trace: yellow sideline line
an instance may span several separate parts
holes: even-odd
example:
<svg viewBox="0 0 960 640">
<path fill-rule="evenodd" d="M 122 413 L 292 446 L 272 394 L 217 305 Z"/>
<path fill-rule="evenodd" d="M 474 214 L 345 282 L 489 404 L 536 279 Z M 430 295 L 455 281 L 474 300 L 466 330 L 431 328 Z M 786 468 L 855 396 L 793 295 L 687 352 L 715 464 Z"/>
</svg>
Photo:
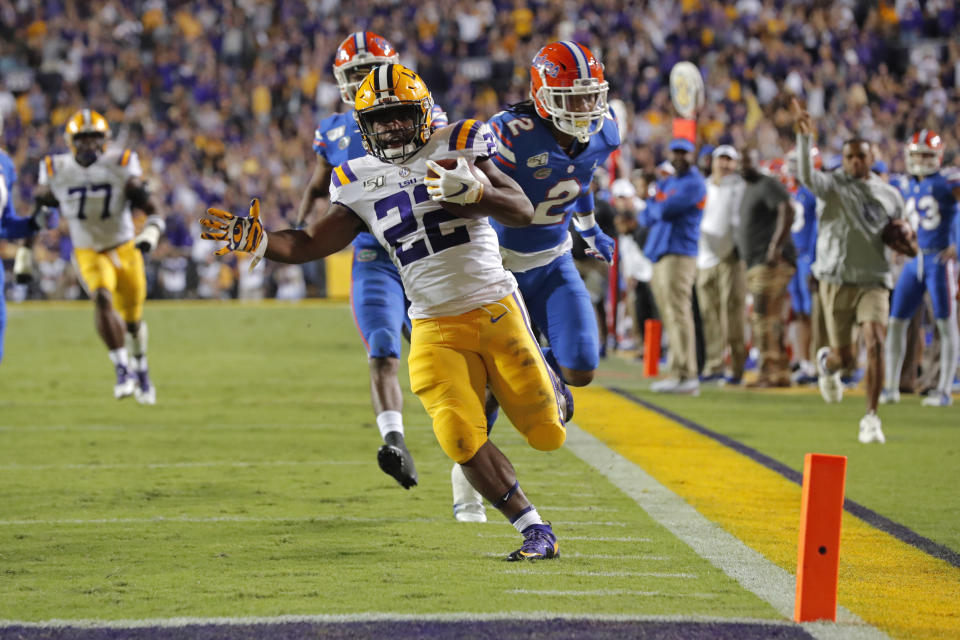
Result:
<svg viewBox="0 0 960 640">
<path fill-rule="evenodd" d="M 801 487 L 743 454 L 603 388 L 576 389 L 576 423 L 621 455 L 635 463 L 709 519 L 793 575 L 796 569 Z M 913 547 L 845 512 L 843 516 L 838 603 L 894 637 L 935 639 L 960 636 L 960 570 Z"/>
</svg>

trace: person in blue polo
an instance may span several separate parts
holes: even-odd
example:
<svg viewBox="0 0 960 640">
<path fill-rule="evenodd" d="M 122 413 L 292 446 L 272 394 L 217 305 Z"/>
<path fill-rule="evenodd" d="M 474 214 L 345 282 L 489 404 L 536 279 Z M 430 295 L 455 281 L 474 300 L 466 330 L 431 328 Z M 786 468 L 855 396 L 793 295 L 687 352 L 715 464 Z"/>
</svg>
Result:
<svg viewBox="0 0 960 640">
<path fill-rule="evenodd" d="M 668 340 L 668 377 L 651 386 L 651 391 L 699 395 L 699 385 L 695 347 L 695 334 L 692 304 L 692 294 L 696 276 L 696 263 L 701 219 L 705 203 L 706 183 L 701 173 L 693 163 L 695 147 L 690 140 L 675 137 L 669 145 L 670 161 L 676 173 L 658 182 L 655 195 L 647 200 L 647 207 L 641 216 L 641 224 L 650 229 L 643 251 L 654 264 L 652 285 L 655 301 L 660 310 Z"/>
</svg>

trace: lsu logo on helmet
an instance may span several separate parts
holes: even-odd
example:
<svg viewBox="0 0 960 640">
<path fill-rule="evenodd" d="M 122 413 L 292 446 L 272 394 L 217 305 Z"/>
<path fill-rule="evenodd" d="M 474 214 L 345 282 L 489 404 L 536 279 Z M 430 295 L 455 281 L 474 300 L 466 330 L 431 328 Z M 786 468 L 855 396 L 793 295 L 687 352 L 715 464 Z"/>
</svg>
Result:
<svg viewBox="0 0 960 640">
<path fill-rule="evenodd" d="M 354 104 L 355 96 L 360 84 L 369 71 L 378 65 L 398 63 L 400 58 L 393 46 L 384 37 L 369 31 L 359 31 L 351 34 L 341 42 L 335 55 L 333 72 L 341 93 L 341 100 L 347 104 Z"/>
<path fill-rule="evenodd" d="M 601 130 L 608 112 L 607 97 L 609 85 L 604 79 L 603 66 L 586 46 L 573 41 L 562 41 L 548 44 L 535 55 L 530 69 L 531 79 L 530 94 L 539 115 L 551 121 L 557 129 L 584 142 Z"/>
<path fill-rule="evenodd" d="M 360 130 L 364 147 L 369 153 L 386 162 L 399 164 L 412 156 L 429 141 L 431 130 L 433 99 L 424 82 L 415 72 L 400 64 L 387 64 L 374 68 L 362 82 L 356 94 L 354 115 Z M 406 124 L 401 127 L 391 127 L 390 123 L 399 121 Z"/>
</svg>

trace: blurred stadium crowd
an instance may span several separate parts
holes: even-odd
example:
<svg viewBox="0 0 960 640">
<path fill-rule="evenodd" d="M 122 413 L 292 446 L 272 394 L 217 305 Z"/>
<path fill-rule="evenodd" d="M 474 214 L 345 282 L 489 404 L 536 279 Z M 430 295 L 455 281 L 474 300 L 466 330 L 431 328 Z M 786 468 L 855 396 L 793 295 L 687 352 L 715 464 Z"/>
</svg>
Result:
<svg viewBox="0 0 960 640">
<path fill-rule="evenodd" d="M 325 294 L 323 264 L 295 267 L 272 264 L 251 274 L 230 260 L 214 260 L 211 245 L 197 239 L 196 219 L 209 204 L 242 211 L 253 194 L 262 198 L 266 228 L 289 227 L 316 159 L 311 147 L 315 123 L 325 115 L 343 108 L 330 68 L 337 45 L 349 33 L 363 28 L 383 35 L 399 50 L 402 62 L 418 70 L 452 122 L 466 116 L 488 118 L 507 104 L 527 98 L 530 60 L 545 41 L 573 39 L 587 44 L 605 64 L 611 99 L 621 100 L 625 141 L 612 178 L 648 175 L 665 158 L 672 116 L 667 77 L 674 62 L 691 59 L 703 71 L 708 103 L 698 122 L 698 138 L 706 145 L 754 143 L 766 159 L 781 158 L 794 143 L 787 103 L 793 95 L 802 96 L 820 128 L 818 139 L 828 169 L 835 163 L 842 141 L 857 133 L 876 143 L 877 154 L 891 174 L 903 171 L 903 144 L 911 133 L 925 127 L 940 132 L 946 149 L 944 165 L 958 164 L 960 84 L 960 6 L 948 0 L 842 1 L 742 0 L 727 2 L 702 0 L 633 2 L 617 1 L 459 0 L 455 2 L 380 0 L 175 1 L 147 0 L 9 0 L 0 4 L 0 113 L 5 124 L 0 143 L 12 156 L 20 175 L 15 201 L 22 216 L 28 213 L 42 155 L 67 150 L 62 135 L 67 116 L 84 106 L 106 115 L 116 144 L 138 150 L 148 182 L 167 219 L 167 240 L 148 260 L 151 297 L 296 297 Z M 41 235 L 37 256 L 42 277 L 29 296 L 73 299 L 83 295 L 69 262 L 70 243 L 65 229 Z M 4 266 L 9 270 L 14 247 L 0 243 Z M 28 295 L 8 278 L 8 296 Z M 609 182 L 597 185 L 604 196 Z"/>
</svg>

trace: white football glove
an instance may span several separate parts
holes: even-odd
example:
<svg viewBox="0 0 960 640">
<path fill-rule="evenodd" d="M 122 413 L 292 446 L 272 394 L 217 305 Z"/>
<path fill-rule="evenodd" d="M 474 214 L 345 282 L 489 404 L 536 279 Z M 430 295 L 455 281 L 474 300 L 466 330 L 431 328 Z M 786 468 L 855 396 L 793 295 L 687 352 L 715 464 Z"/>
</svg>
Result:
<svg viewBox="0 0 960 640">
<path fill-rule="evenodd" d="M 26 246 L 20 246 L 17 250 L 15 256 L 13 271 L 16 283 L 21 284 L 27 284 L 32 280 L 34 268 L 32 250 Z"/>
<path fill-rule="evenodd" d="M 427 160 L 426 165 L 438 174 L 438 178 L 426 177 L 425 182 L 429 194 L 432 200 L 448 202 L 461 205 L 477 203 L 483 196 L 483 185 L 473 173 L 466 159 L 461 156 L 457 160 L 456 168 L 447 170 L 432 160 Z"/>
<path fill-rule="evenodd" d="M 155 215 L 149 217 L 141 232 L 134 239 L 135 246 L 144 254 L 151 252 L 155 249 L 160 239 L 165 231 L 165 219 Z"/>
</svg>

